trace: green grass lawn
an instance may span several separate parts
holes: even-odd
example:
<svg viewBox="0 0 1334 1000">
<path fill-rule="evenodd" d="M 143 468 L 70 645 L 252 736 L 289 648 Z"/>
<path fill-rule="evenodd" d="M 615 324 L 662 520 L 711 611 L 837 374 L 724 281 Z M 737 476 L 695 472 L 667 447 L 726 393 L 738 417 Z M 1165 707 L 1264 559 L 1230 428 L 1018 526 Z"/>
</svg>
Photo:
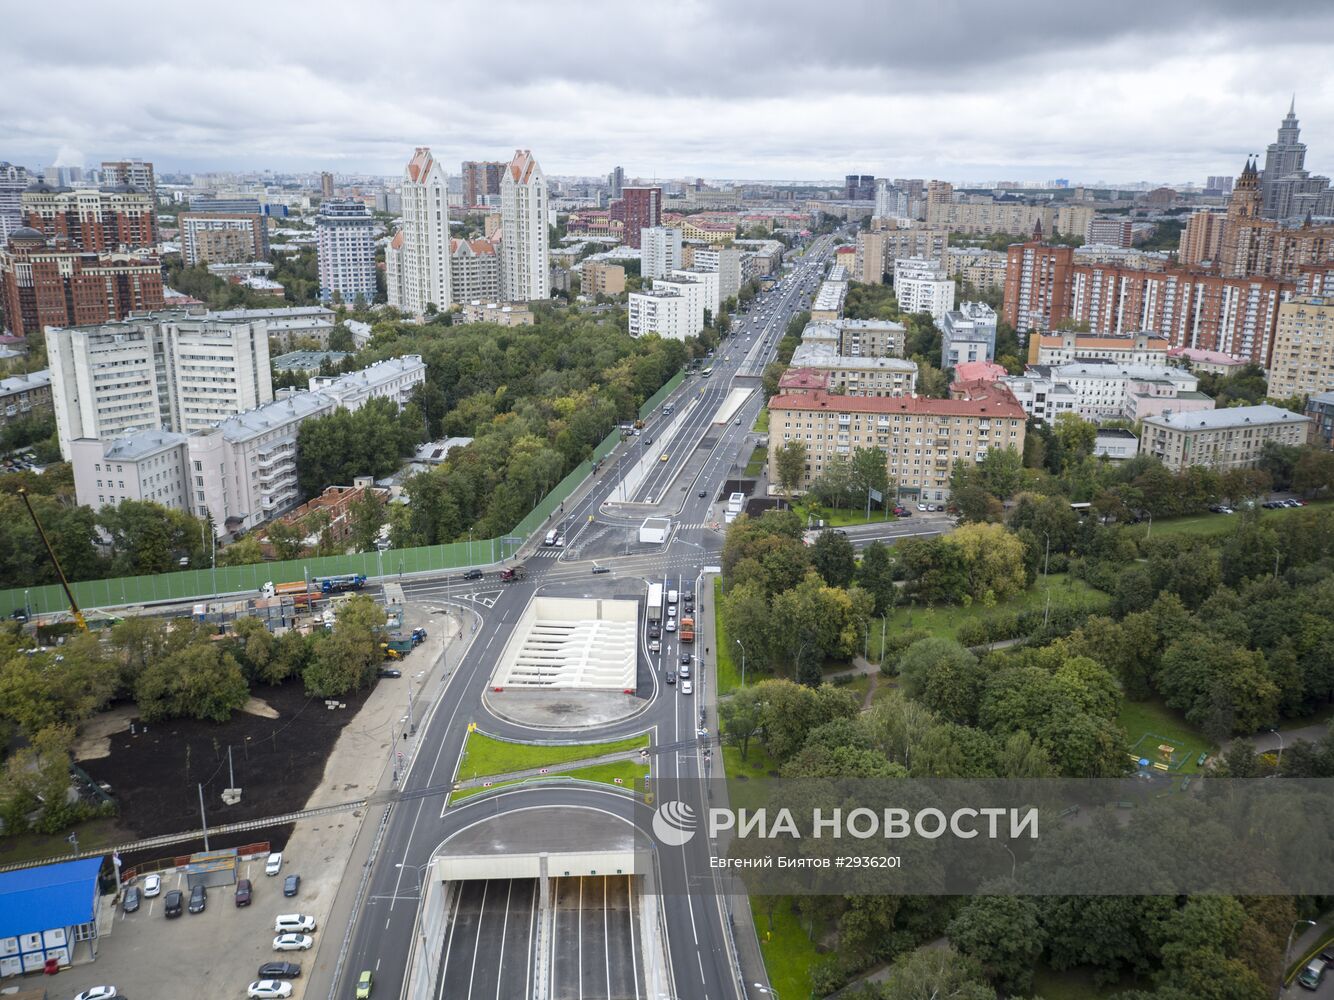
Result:
<svg viewBox="0 0 1334 1000">
<path fill-rule="evenodd" d="M 460 779 L 469 779 L 567 763 L 648 746 L 649 736 L 643 735 L 606 743 L 547 745 L 509 742 L 493 738 L 475 730 L 468 737 L 458 775 Z"/>
<path fill-rule="evenodd" d="M 721 577 L 714 577 L 713 607 L 714 611 L 718 694 L 724 695 L 740 686 L 740 664 L 732 659 L 732 652 L 741 653 L 728 639 L 722 612 L 723 587 Z"/>
<path fill-rule="evenodd" d="M 865 506 L 854 508 L 820 508 L 817 516 L 825 521 L 826 527 L 841 527 L 871 523 L 893 522 L 897 519 L 892 512 L 886 513 L 873 504 L 870 517 L 867 519 Z M 805 523 L 810 512 L 804 507 L 794 504 L 793 509 Z"/>
<path fill-rule="evenodd" d="M 753 426 L 752 431 L 759 433 L 767 433 L 769 428 L 769 412 L 766 407 L 762 407 Z"/>
<path fill-rule="evenodd" d="M 493 783 L 490 787 L 476 786 L 452 791 L 449 800 L 451 804 L 471 796 L 502 787 L 524 783 L 530 783 L 560 777 L 617 785 L 616 778 L 621 778 L 620 785 L 628 789 L 635 789 L 637 782 L 648 774 L 649 766 L 633 760 L 627 760 L 579 768 L 556 770 L 550 775 L 539 778 L 513 779 Z"/>
<path fill-rule="evenodd" d="M 748 461 L 745 467 L 744 474 L 749 477 L 759 476 L 766 468 L 768 451 L 766 446 L 756 446 L 752 452 Z"/>
<path fill-rule="evenodd" d="M 77 835 L 79 850 L 88 850 L 112 846 L 118 843 L 136 839 L 130 834 L 117 828 L 115 817 L 99 817 L 84 822 L 64 832 L 48 835 L 36 833 L 28 833 L 0 838 L 0 862 L 5 864 L 38 860 L 66 855 L 74 850 L 67 838 L 71 832 Z"/>
<path fill-rule="evenodd" d="M 1215 536 L 1229 533 L 1236 524 L 1237 515 L 1204 514 L 1155 521 L 1151 524 L 1134 525 L 1128 530 L 1151 536 L 1159 534 L 1191 534 Z M 1262 519 L 1279 518 L 1297 513 L 1299 509 L 1288 508 L 1271 510 L 1261 508 L 1258 513 Z M 1324 509 L 1334 503 L 1334 499 L 1308 502 L 1307 508 Z"/>
<path fill-rule="evenodd" d="M 1047 598 L 1047 589 L 1040 575 L 1034 585 L 1020 595 L 988 608 L 979 603 L 968 605 L 944 605 L 933 607 L 898 607 L 888 619 L 886 635 L 909 630 L 923 630 L 935 636 L 955 638 L 959 628 L 967 621 L 1044 608 Z M 1080 579 L 1064 574 L 1052 573 L 1049 578 L 1051 610 L 1080 607 L 1095 611 L 1103 610 L 1110 604 L 1110 596 L 1091 587 Z M 878 661 L 881 649 L 880 623 L 872 623 L 870 639 L 870 659 Z"/>
<path fill-rule="evenodd" d="M 1170 745 L 1175 746 L 1187 756 L 1186 763 L 1179 769 L 1168 774 L 1190 774 L 1199 770 L 1197 762 L 1200 753 L 1207 751 L 1213 753 L 1216 747 L 1173 710 L 1155 700 L 1143 702 L 1125 702 L 1118 720 L 1128 736 L 1127 750 L 1146 734 L 1161 737 Z M 1139 750 L 1143 756 L 1153 757 L 1152 753 L 1144 752 L 1146 748 L 1153 749 L 1159 744 L 1156 742 L 1141 744 Z"/>
<path fill-rule="evenodd" d="M 789 898 L 781 897 L 773 901 L 772 929 L 770 925 L 770 898 L 757 896 L 750 899 L 753 918 L 770 983 L 780 997 L 802 1000 L 810 996 L 812 987 L 810 971 L 819 958 L 815 945 L 810 939 L 793 909 Z"/>
</svg>

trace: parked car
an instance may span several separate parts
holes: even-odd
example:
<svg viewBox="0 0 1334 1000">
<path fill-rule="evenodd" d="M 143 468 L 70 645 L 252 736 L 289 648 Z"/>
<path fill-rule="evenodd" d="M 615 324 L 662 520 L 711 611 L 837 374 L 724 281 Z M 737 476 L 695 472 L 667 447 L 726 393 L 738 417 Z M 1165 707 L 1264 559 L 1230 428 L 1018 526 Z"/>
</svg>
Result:
<svg viewBox="0 0 1334 1000">
<path fill-rule="evenodd" d="M 240 879 L 237 883 L 235 893 L 235 906 L 238 907 L 248 906 L 251 902 L 252 884 L 249 879 Z"/>
<path fill-rule="evenodd" d="M 1320 988 L 1326 973 L 1328 964 L 1323 958 L 1317 957 L 1310 961 L 1297 976 L 1297 983 L 1305 989 L 1314 991 Z"/>
<path fill-rule="evenodd" d="M 283 893 L 284 897 L 294 897 L 298 894 L 300 883 L 300 875 L 295 874 L 286 876 L 284 882 Z"/>
<path fill-rule="evenodd" d="M 259 968 L 257 974 L 261 979 L 298 978 L 301 974 L 301 964 L 292 962 L 276 961 L 262 964 Z"/>
<path fill-rule="evenodd" d="M 205 911 L 207 903 L 207 891 L 205 885 L 196 885 L 192 889 L 188 906 L 189 913 L 194 914 L 201 913 Z"/>
<path fill-rule="evenodd" d="M 95 986 L 77 995 L 73 1000 L 114 1000 L 118 995 L 118 991 L 115 986 L 105 985 Z"/>
<path fill-rule="evenodd" d="M 388 679 L 401 678 L 402 674 L 401 670 L 396 668 L 381 668 L 377 670 L 377 677 L 383 679 Z"/>
<path fill-rule="evenodd" d="M 125 913 L 134 913 L 139 909 L 141 901 L 141 890 L 137 887 L 131 886 L 125 890 L 122 902 L 122 908 Z"/>
<path fill-rule="evenodd" d="M 166 918 L 175 918 L 180 916 L 182 912 L 183 893 L 179 890 L 172 890 L 167 892 L 164 898 L 164 914 Z"/>
<path fill-rule="evenodd" d="M 148 898 L 152 898 L 158 896 L 161 891 L 161 876 L 156 873 L 148 874 L 144 879 L 142 889 L 143 895 Z"/>
<path fill-rule="evenodd" d="M 276 852 L 270 854 L 266 860 L 265 871 L 266 876 L 274 876 L 280 873 L 283 862 L 283 852 Z"/>
<path fill-rule="evenodd" d="M 298 934 L 282 934 L 273 939 L 273 950 L 280 951 L 309 950 L 313 945 L 313 938 L 308 935 Z"/>
<path fill-rule="evenodd" d="M 371 970 L 363 970 L 360 974 L 357 985 L 355 995 L 357 1000 L 368 1000 L 371 996 L 373 979 Z"/>
<path fill-rule="evenodd" d="M 462 578 L 466 580 L 473 580 L 482 579 L 484 575 L 482 570 L 475 568 L 467 570 L 462 574 Z"/>
<path fill-rule="evenodd" d="M 247 989 L 247 997 L 251 1000 L 278 1000 L 292 996 L 293 987 L 290 982 L 275 980 L 262 980 L 251 983 Z"/>
</svg>

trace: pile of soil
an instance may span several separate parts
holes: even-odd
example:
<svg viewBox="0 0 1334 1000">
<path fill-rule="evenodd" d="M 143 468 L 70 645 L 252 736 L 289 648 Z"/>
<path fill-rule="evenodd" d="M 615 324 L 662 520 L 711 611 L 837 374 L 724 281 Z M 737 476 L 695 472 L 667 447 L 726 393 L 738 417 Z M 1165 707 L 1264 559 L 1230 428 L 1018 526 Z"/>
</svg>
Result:
<svg viewBox="0 0 1334 1000">
<path fill-rule="evenodd" d="M 354 718 L 372 688 L 340 699 L 341 708 L 329 709 L 324 699 L 307 697 L 299 679 L 274 687 L 257 688 L 255 695 L 264 705 L 251 704 L 224 723 L 182 719 L 144 725 L 140 719 L 131 719 L 131 729 L 110 735 L 110 754 L 80 763 L 96 781 L 108 783 L 118 807 L 117 826 L 140 838 L 200 828 L 200 783 L 209 827 L 301 810 L 321 780 L 327 760 L 344 726 Z M 227 839 L 209 838 L 214 849 L 272 839 L 276 845 L 285 841 L 291 825 L 274 829 L 272 838 L 252 831 Z M 227 748 L 231 748 L 235 785 L 243 790 L 239 804 L 225 805 L 220 795 L 230 785 Z M 189 845 L 182 845 L 168 853 L 187 853 Z"/>
</svg>

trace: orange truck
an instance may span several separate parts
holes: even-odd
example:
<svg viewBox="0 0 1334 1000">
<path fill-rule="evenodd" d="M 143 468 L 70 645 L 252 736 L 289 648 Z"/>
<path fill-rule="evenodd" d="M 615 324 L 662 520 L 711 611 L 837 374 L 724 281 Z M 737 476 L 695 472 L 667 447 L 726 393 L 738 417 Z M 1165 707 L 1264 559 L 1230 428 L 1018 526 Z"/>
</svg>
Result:
<svg viewBox="0 0 1334 1000">
<path fill-rule="evenodd" d="M 695 624 L 692 616 L 682 617 L 679 625 L 678 636 L 678 641 L 682 643 L 694 642 Z"/>
</svg>

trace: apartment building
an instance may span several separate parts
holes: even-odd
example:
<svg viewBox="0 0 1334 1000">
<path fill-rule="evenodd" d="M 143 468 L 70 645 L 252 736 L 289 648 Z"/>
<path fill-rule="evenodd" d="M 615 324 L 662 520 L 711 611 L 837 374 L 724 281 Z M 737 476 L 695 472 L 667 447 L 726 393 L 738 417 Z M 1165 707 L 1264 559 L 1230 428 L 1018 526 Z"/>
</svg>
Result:
<svg viewBox="0 0 1334 1000">
<path fill-rule="evenodd" d="M 744 279 L 776 273 L 781 267 L 786 248 L 782 241 L 765 239 L 757 240 L 738 239 L 733 242 L 734 246 L 742 250 L 746 255 L 743 259 Z"/>
<path fill-rule="evenodd" d="M 1268 394 L 1271 398 L 1282 399 L 1299 395 L 1314 395 L 1334 389 L 1334 297 L 1304 296 L 1280 304 L 1273 350 L 1268 371 Z"/>
<path fill-rule="evenodd" d="M 722 247 L 711 246 L 694 248 L 692 261 L 687 267 L 695 268 L 718 273 L 719 297 L 724 301 L 738 294 L 742 283 L 743 268 L 742 263 L 743 252 L 734 247 Z"/>
<path fill-rule="evenodd" d="M 1029 332 L 1047 333 L 1068 316 L 1070 291 L 1070 272 L 1073 265 L 1073 249 L 1069 247 L 1049 246 L 1036 240 L 1008 247 L 1003 300 L 1003 319 L 1022 337 Z"/>
<path fill-rule="evenodd" d="M 982 235 L 1030 233 L 1039 224 L 1044 232 L 1084 235 L 1096 213 L 1092 207 L 1084 205 L 1031 205 L 1018 202 L 996 202 L 986 197 L 975 197 L 966 201 L 955 201 L 951 185 L 933 181 L 928 191 L 926 221 L 928 227 L 946 229 L 950 231 Z"/>
<path fill-rule="evenodd" d="M 95 253 L 106 253 L 137 249 L 155 249 L 159 239 L 154 201 L 146 191 L 130 188 L 104 190 L 55 188 L 39 183 L 21 193 L 21 206 L 24 225 L 38 231 L 48 238 L 68 241 L 70 248 Z"/>
<path fill-rule="evenodd" d="M 859 233 L 855 254 L 855 280 L 874 284 L 883 283 L 884 275 L 894 275 L 897 260 L 907 258 L 934 260 L 943 264 L 948 248 L 949 232 L 945 229 L 923 227 L 908 220 L 884 219 L 873 219 L 872 230 Z"/>
<path fill-rule="evenodd" d="M 23 226 L 22 193 L 29 187 L 31 180 L 26 168 L 6 161 L 0 161 L 0 247 L 6 244 L 12 232 Z"/>
<path fill-rule="evenodd" d="M 1334 391 L 1328 391 L 1311 396 L 1306 403 L 1305 412 L 1311 421 L 1308 430 L 1307 443 L 1329 449 L 1334 447 Z"/>
<path fill-rule="evenodd" d="M 1192 371 L 1223 376 L 1228 376 L 1236 373 L 1250 363 L 1245 359 L 1220 352 L 1186 347 L 1174 347 L 1167 352 L 1168 363 L 1189 367 Z"/>
<path fill-rule="evenodd" d="M 841 267 L 831 267 L 828 279 L 822 282 L 810 307 L 811 320 L 815 322 L 831 322 L 841 319 L 848 286 L 846 271 Z"/>
<path fill-rule="evenodd" d="M 905 313 L 928 312 L 936 323 L 943 323 L 948 312 L 953 309 L 956 287 L 954 281 L 947 277 L 943 267 L 935 259 L 919 258 L 901 258 L 894 263 L 894 288 L 899 307 Z"/>
<path fill-rule="evenodd" d="M 182 245 L 182 255 L 186 264 L 245 262 L 266 259 L 269 252 L 267 224 L 264 216 L 256 214 L 238 214 L 218 212 L 182 212 L 178 216 Z"/>
<path fill-rule="evenodd" d="M 1195 266 L 1220 260 L 1223 242 L 1223 235 L 1227 217 L 1225 212 L 1215 209 L 1203 209 L 1192 213 L 1188 219 L 1179 239 L 1178 262 L 1185 266 Z"/>
<path fill-rule="evenodd" d="M 1222 473 L 1231 469 L 1257 467 L 1263 455 L 1264 447 L 1270 440 L 1287 447 L 1305 444 L 1312 418 L 1279 407 L 1266 405 L 1235 407 L 1199 412 L 1165 414 L 1144 419 L 1139 453 L 1159 458 L 1170 470 L 1178 472 L 1190 466 L 1206 466 Z"/>
<path fill-rule="evenodd" d="M 114 439 L 80 438 L 70 444 L 77 503 L 97 510 L 128 500 L 153 502 L 178 510 L 190 510 L 188 436 L 177 431 L 145 430 Z"/>
<path fill-rule="evenodd" d="M 550 299 L 549 215 L 547 181 L 530 150 L 518 150 L 503 173 L 501 182 L 502 268 L 503 297 L 510 301 L 522 302 Z"/>
<path fill-rule="evenodd" d="M 375 249 L 376 224 L 369 208 L 362 201 L 328 198 L 323 201 L 315 221 L 318 269 L 321 300 L 327 302 L 336 299 L 350 305 L 360 301 L 368 306 L 375 301 L 377 272 Z"/>
<path fill-rule="evenodd" d="M 652 333 L 664 338 L 684 341 L 687 337 L 696 335 L 700 328 L 695 325 L 695 313 L 690 300 L 687 296 L 666 287 L 657 287 L 657 283 L 652 290 L 630 293 L 628 297 L 628 333 L 637 337 Z"/>
<path fill-rule="evenodd" d="M 1103 245 L 1113 247 L 1128 248 L 1132 245 L 1132 235 L 1133 221 L 1127 216 L 1094 216 L 1089 222 L 1084 233 L 1085 244 Z"/>
<path fill-rule="evenodd" d="M 190 433 L 273 399 L 266 325 L 262 320 L 226 320 L 217 315 L 192 316 L 183 312 L 170 311 L 94 326 L 48 329 L 46 335 L 58 436 L 62 455 L 69 460 L 72 441 L 82 438 L 117 438 L 137 431 L 162 430 Z"/>
<path fill-rule="evenodd" d="M 500 184 L 506 165 L 503 161 L 464 161 L 461 166 L 462 188 L 462 208 L 468 209 L 491 204 L 496 204 L 500 194 Z"/>
<path fill-rule="evenodd" d="M 899 396 L 910 395 L 916 391 L 918 365 L 913 361 L 895 357 L 842 355 L 829 343 L 815 342 L 799 344 L 789 362 L 792 368 L 815 373 L 823 378 L 823 384 L 829 391 L 854 396 Z"/>
<path fill-rule="evenodd" d="M 485 239 L 470 240 L 454 238 L 450 240 L 451 304 L 463 304 L 478 300 L 493 302 L 500 299 L 502 292 L 502 268 L 500 256 L 494 243 Z"/>
<path fill-rule="evenodd" d="M 885 276 L 885 237 L 882 232 L 858 232 L 854 256 L 852 275 L 854 281 L 864 284 L 882 284 Z"/>
<path fill-rule="evenodd" d="M 321 393 L 333 399 L 337 406 L 353 411 L 358 410 L 370 400 L 383 398 L 392 400 L 400 410 L 410 401 L 417 387 L 425 382 L 426 365 L 420 355 L 406 355 L 383 360 L 357 371 L 337 376 L 312 376 L 308 383 L 309 391 Z"/>
<path fill-rule="evenodd" d="M 623 266 L 601 261 L 588 260 L 582 264 L 581 275 L 581 286 L 582 294 L 590 296 L 604 295 L 611 296 L 625 293 L 625 270 Z"/>
<path fill-rule="evenodd" d="M 6 377 L 0 380 L 0 430 L 9 423 L 37 415 L 53 413 L 53 401 L 51 387 L 51 374 L 49 368 L 38 371 Z"/>
<path fill-rule="evenodd" d="M 1064 331 L 1057 334 L 1030 338 L 1028 364 L 1059 365 L 1077 361 L 1104 361 L 1124 365 L 1149 365 L 1162 366 L 1167 364 L 1168 342 L 1147 333 L 1139 333 L 1127 336 L 1108 337 Z"/>
<path fill-rule="evenodd" d="M 646 279 L 654 279 L 666 276 L 683 265 L 683 254 L 682 233 L 679 228 L 664 226 L 653 226 L 643 228 L 641 242 L 641 276 Z"/>
<path fill-rule="evenodd" d="M 137 158 L 119 161 L 102 161 L 101 166 L 101 182 L 105 187 L 113 189 L 131 187 L 148 194 L 155 204 L 157 194 L 154 167 L 153 163 Z"/>
<path fill-rule="evenodd" d="M 326 349 L 335 324 L 335 312 L 324 306 L 294 306 L 263 309 L 245 309 L 225 310 L 209 314 L 221 322 L 246 322 L 263 321 L 271 346 L 279 352 L 291 351 L 299 344 L 312 344 L 319 349 Z M 351 328 L 354 322 L 349 320 L 346 324 Z"/>
<path fill-rule="evenodd" d="M 715 322 L 720 312 L 722 298 L 719 272 L 696 264 L 694 267 L 677 269 L 672 272 L 669 278 L 695 281 L 702 284 L 704 307 Z"/>
<path fill-rule="evenodd" d="M 710 291 L 708 283 L 695 274 L 686 275 L 679 271 L 669 277 L 654 279 L 653 290 L 676 294 L 682 297 L 687 303 L 689 330 L 688 335 L 695 335 L 702 331 L 705 325 L 705 313 L 710 307 Z"/>
<path fill-rule="evenodd" d="M 957 248 L 951 247 L 946 249 L 943 260 L 947 277 L 956 279 L 980 291 L 1003 290 L 1005 286 L 1008 255 L 1005 251 L 994 251 L 977 248 Z"/>
<path fill-rule="evenodd" d="M 661 187 L 631 187 L 627 186 L 622 188 L 622 195 L 619 206 L 620 218 L 624 225 L 624 242 L 627 247 L 641 248 L 642 230 L 662 226 L 662 205 L 663 193 Z"/>
<path fill-rule="evenodd" d="M 136 254 L 84 252 L 73 248 L 67 239 L 48 240 L 40 232 L 25 226 L 11 232 L 6 250 L 0 253 L 0 303 L 3 307 L 5 328 L 17 336 L 38 336 L 45 327 L 98 323 L 121 319 L 130 314 L 164 307 L 161 261 L 154 257 Z"/>
<path fill-rule="evenodd" d="M 994 361 L 997 317 L 994 310 L 983 302 L 962 302 L 958 310 L 951 310 L 946 313 L 941 324 L 942 340 L 941 368 L 946 371 L 963 363 Z"/>
<path fill-rule="evenodd" d="M 845 461 L 856 448 L 877 448 L 885 454 L 888 473 L 901 499 L 948 500 L 950 475 L 955 462 L 980 462 L 991 448 L 1010 448 L 1022 454 L 1026 414 L 1007 390 L 990 386 L 965 399 L 932 399 L 910 396 L 896 397 L 838 396 L 819 390 L 777 395 L 770 400 L 769 482 L 777 485 L 776 456 L 780 447 L 791 439 L 803 441 L 808 460 L 799 489 L 804 490 L 835 463 Z"/>
<path fill-rule="evenodd" d="M 430 306 L 443 311 L 453 300 L 451 285 L 448 186 L 443 167 L 433 157 L 428 147 L 418 147 L 405 169 L 400 191 L 403 223 L 386 248 L 387 303 L 414 317 L 424 316 Z"/>
<path fill-rule="evenodd" d="M 849 356 L 878 357 L 904 357 L 906 345 L 906 326 L 895 321 L 876 319 L 859 320 L 841 319 L 831 325 L 837 334 L 838 353 Z"/>
<path fill-rule="evenodd" d="M 535 316 L 525 303 L 509 303 L 481 300 L 475 300 L 463 305 L 459 321 L 465 323 L 483 322 L 505 327 L 535 325 Z"/>
<path fill-rule="evenodd" d="M 1198 391 L 1198 378 L 1181 368 L 1145 365 L 1125 365 L 1103 362 L 1075 362 L 1056 366 L 1031 365 L 1022 376 L 1007 376 L 998 380 L 1011 390 L 1029 415 L 1039 419 L 1054 417 L 1057 412 L 1071 412 L 1083 419 L 1096 422 L 1115 419 L 1137 420 L 1163 412 L 1213 409 L 1214 401 Z M 1062 404 L 1044 409 L 1041 405 L 1045 400 Z"/>
</svg>

